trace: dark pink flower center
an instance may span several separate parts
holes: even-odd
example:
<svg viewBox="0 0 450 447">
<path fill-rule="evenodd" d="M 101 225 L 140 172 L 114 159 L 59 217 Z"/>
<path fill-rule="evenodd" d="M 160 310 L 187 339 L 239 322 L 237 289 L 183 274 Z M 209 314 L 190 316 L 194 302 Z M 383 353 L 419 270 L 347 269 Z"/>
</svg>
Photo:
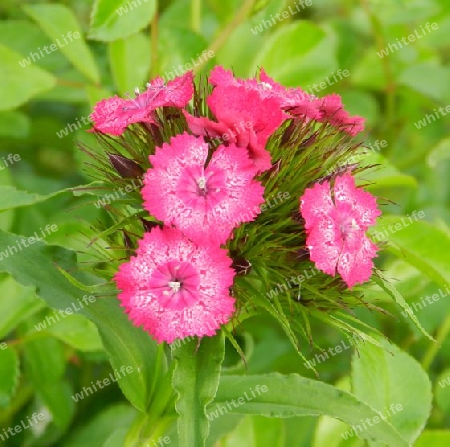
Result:
<svg viewBox="0 0 450 447">
<path fill-rule="evenodd" d="M 360 227 L 354 218 L 354 217 L 347 215 L 343 215 L 339 220 L 339 228 L 341 235 L 344 240 L 351 239 L 352 236 L 360 230 Z"/>
<path fill-rule="evenodd" d="M 215 205 L 228 197 L 225 173 L 223 171 L 195 166 L 190 166 L 185 169 L 180 179 L 179 190 L 186 205 L 196 208 L 203 202 L 204 206 L 208 208 Z"/>
<path fill-rule="evenodd" d="M 152 87 L 145 91 L 140 94 L 137 88 L 135 92 L 136 97 L 127 101 L 127 105 L 123 107 L 123 111 L 132 110 L 144 110 L 148 108 L 165 87 L 166 86 L 155 86 L 157 87 Z"/>
<path fill-rule="evenodd" d="M 170 261 L 157 267 L 150 278 L 148 286 L 150 290 L 157 298 L 161 305 L 167 308 L 175 310 L 181 310 L 186 307 L 190 307 L 197 302 L 198 290 L 200 283 L 200 277 L 196 269 L 189 262 Z"/>
</svg>

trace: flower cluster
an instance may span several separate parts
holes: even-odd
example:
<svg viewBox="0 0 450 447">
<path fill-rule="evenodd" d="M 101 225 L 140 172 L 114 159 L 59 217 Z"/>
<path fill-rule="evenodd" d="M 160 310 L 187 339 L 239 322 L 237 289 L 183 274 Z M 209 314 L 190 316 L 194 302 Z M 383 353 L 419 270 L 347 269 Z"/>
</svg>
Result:
<svg viewBox="0 0 450 447">
<path fill-rule="evenodd" d="M 343 152 L 337 148 L 333 154 L 310 146 L 319 138 L 318 126 L 322 126 L 324 138 L 332 139 L 335 134 L 353 137 L 363 130 L 363 119 L 345 112 L 339 96 L 334 94 L 320 98 L 309 95 L 299 88 L 287 88 L 277 83 L 261 70 L 258 78 L 246 80 L 235 78 L 232 72 L 218 66 L 210 74 L 208 88 L 195 90 L 192 72 L 166 83 L 160 77 L 147 84 L 146 90 L 132 99 L 114 97 L 99 102 L 92 113 L 93 133 L 121 137 L 129 130 L 135 134 L 146 132 L 153 149 L 148 151 L 142 190 L 143 207 L 158 224 L 144 234 L 130 260 L 120 265 L 115 280 L 120 291 L 119 298 L 134 324 L 142 326 L 159 342 L 194 336 L 213 335 L 220 326 L 228 322 L 236 309 L 236 282 L 240 264 L 252 265 L 258 262 L 250 247 L 259 238 L 274 248 L 272 256 L 281 256 L 295 268 L 289 256 L 293 252 L 307 249 L 310 260 L 324 273 L 335 276 L 337 272 L 349 288 L 370 279 L 376 248 L 365 233 L 379 215 L 374 196 L 356 187 L 351 171 L 326 179 L 319 179 L 320 171 L 328 167 L 320 157 L 325 157 L 336 165 Z M 260 209 L 267 197 L 289 179 L 293 179 L 291 194 L 294 200 L 283 203 L 278 227 L 272 233 L 273 215 L 265 221 Z M 113 157 L 127 163 L 122 153 Z M 269 261 L 262 268 L 272 269 Z M 135 161 L 129 160 L 130 166 L 137 166 Z M 267 256 L 272 255 L 267 244 Z M 317 167 L 310 166 L 312 159 Z"/>
</svg>

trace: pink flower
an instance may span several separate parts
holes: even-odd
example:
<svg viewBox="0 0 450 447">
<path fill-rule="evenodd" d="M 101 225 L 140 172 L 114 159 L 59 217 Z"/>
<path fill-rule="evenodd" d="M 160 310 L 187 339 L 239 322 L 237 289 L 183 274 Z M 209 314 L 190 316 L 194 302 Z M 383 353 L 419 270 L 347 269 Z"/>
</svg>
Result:
<svg viewBox="0 0 450 447">
<path fill-rule="evenodd" d="M 313 95 L 307 93 L 300 88 L 287 88 L 277 83 L 272 79 L 261 69 L 260 77 L 261 83 L 270 86 L 271 91 L 279 97 L 281 102 L 281 108 L 289 113 L 302 119 L 311 120 L 316 120 L 319 122 L 328 122 L 333 126 L 353 136 L 364 130 L 364 118 L 357 116 L 350 116 L 348 112 L 344 110 L 341 97 L 336 94 L 328 95 L 322 98 L 317 98 Z"/>
<path fill-rule="evenodd" d="M 259 81 L 257 78 L 243 79 L 235 78 L 231 70 L 226 70 L 221 66 L 217 66 L 210 72 L 209 83 L 216 87 L 242 87 L 248 90 L 256 91 L 262 99 L 269 98 L 274 98 L 279 100 L 279 107 L 289 106 L 293 101 L 297 101 L 305 99 L 314 99 L 314 97 L 308 94 L 300 88 L 287 88 L 275 81 L 267 75 L 262 67 L 259 74 Z"/>
<path fill-rule="evenodd" d="M 231 85 L 232 86 L 218 86 L 208 98 L 207 103 L 218 122 L 202 117 L 198 118 L 186 113 L 185 114 L 190 130 L 197 135 L 208 136 L 212 138 L 220 138 L 223 143 L 230 143 L 243 148 L 247 148 L 251 159 L 260 173 L 271 168 L 271 158 L 270 153 L 264 149 L 269 138 L 287 117 L 280 109 L 278 101 L 270 97 L 262 98 L 257 90 L 249 90 L 244 87 Z"/>
<path fill-rule="evenodd" d="M 351 117 L 348 112 L 344 110 L 341 97 L 335 93 L 316 100 L 317 106 L 321 113 L 321 117 L 317 121 L 324 122 L 329 122 L 332 126 L 336 127 L 349 134 L 354 136 L 364 130 L 364 118 L 357 116 Z"/>
<path fill-rule="evenodd" d="M 306 120 L 306 122 L 313 120 L 320 122 L 327 122 L 345 132 L 353 136 L 364 130 L 364 118 L 357 116 L 351 116 L 344 109 L 340 95 L 333 94 L 320 98 L 308 93 L 300 88 L 292 88 L 286 87 L 278 83 L 268 76 L 262 68 L 259 74 L 259 81 L 255 78 L 246 80 L 242 79 L 234 78 L 232 71 L 226 70 L 221 66 L 217 66 L 211 72 L 209 81 L 212 85 L 226 87 L 235 86 L 258 92 L 262 99 L 269 98 L 277 100 L 279 104 L 278 107 L 296 117 Z"/>
<path fill-rule="evenodd" d="M 254 178 L 256 171 L 246 152 L 232 144 L 228 147 L 220 146 L 215 150 L 208 162 L 209 148 L 203 139 L 185 133 L 172 138 L 171 144 L 164 144 L 162 148 L 157 148 L 155 155 L 149 157 L 153 167 L 146 172 L 142 194 L 145 200 L 144 206 L 150 213 L 167 225 L 175 225 L 185 233 L 188 237 L 197 242 L 213 241 L 218 244 L 226 242 L 233 228 L 240 223 L 253 220 L 259 212 L 259 205 L 264 202 L 263 196 L 264 188 Z"/>
<path fill-rule="evenodd" d="M 372 260 L 376 255 L 377 248 L 365 234 L 368 227 L 375 224 L 375 220 L 382 213 L 377 209 L 376 198 L 369 193 L 355 187 L 355 182 L 353 177 L 348 173 L 336 178 L 333 191 L 335 196 L 333 201 L 330 190 L 330 184 L 327 180 L 321 184 L 317 183 L 311 188 L 307 188 L 301 199 L 300 210 L 305 220 L 305 227 L 307 234 L 306 242 L 310 253 L 310 259 L 316 264 L 317 268 L 328 274 L 334 276 L 337 270 L 343 279 L 351 289 L 356 283 L 362 283 L 368 280 L 372 274 L 373 264 Z"/>
<path fill-rule="evenodd" d="M 147 84 L 147 89 L 142 93 L 136 92 L 136 98 L 132 99 L 124 99 L 116 96 L 101 101 L 95 105 L 93 112 L 90 117 L 94 124 L 94 130 L 113 135 L 121 135 L 130 124 L 139 122 L 146 123 L 155 123 L 154 112 L 158 107 L 171 106 L 180 108 L 185 106 L 193 96 L 193 77 L 192 72 L 187 72 L 182 76 L 170 81 L 165 86 L 163 78 L 157 78 Z"/>
<path fill-rule="evenodd" d="M 247 148 L 250 156 L 260 173 L 271 168 L 271 158 L 270 153 L 264 149 L 269 138 L 288 116 L 280 110 L 280 101 L 277 94 L 272 91 L 272 86 L 258 81 L 256 78 L 246 80 L 235 78 L 232 72 L 217 65 L 210 73 L 209 81 L 215 88 L 208 100 L 208 104 L 218 122 L 211 121 L 207 118 L 195 117 L 185 113 L 190 129 L 195 134 L 221 139 L 225 143 L 235 144 L 239 147 Z"/>
<path fill-rule="evenodd" d="M 137 326 L 141 326 L 160 343 L 164 341 L 171 343 L 176 339 L 191 336 L 213 336 L 222 324 L 227 323 L 234 310 L 234 298 L 230 297 L 229 289 L 233 283 L 234 273 L 227 252 L 216 245 L 207 245 L 199 246 L 185 237 L 180 230 L 168 228 L 154 228 L 150 233 L 146 233 L 140 242 L 135 257 L 131 257 L 130 261 L 121 265 L 114 279 L 121 291 L 118 297 L 133 323 Z"/>
<path fill-rule="evenodd" d="M 308 121 L 312 120 L 316 120 L 322 116 L 321 112 L 319 111 L 315 96 L 309 94 L 300 88 L 287 88 L 276 82 L 266 74 L 262 68 L 260 74 L 260 85 L 265 85 L 266 94 L 277 97 L 280 102 L 280 106 L 283 110 L 288 111 L 291 115 L 299 117 Z"/>
</svg>

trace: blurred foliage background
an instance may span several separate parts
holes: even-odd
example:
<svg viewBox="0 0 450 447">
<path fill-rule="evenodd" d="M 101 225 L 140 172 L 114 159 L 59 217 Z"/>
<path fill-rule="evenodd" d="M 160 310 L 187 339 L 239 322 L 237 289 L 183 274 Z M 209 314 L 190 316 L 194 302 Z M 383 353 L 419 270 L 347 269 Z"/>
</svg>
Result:
<svg viewBox="0 0 450 447">
<path fill-rule="evenodd" d="M 372 192 L 390 201 L 376 231 L 385 231 L 385 250 L 376 263 L 395 283 L 423 325 L 439 342 L 434 344 L 424 337 L 381 292 L 367 290 L 366 298 L 388 310 L 386 314 L 359 310 L 357 314 L 422 363 L 434 386 L 433 408 L 426 430 L 416 445 L 450 446 L 450 395 L 450 389 L 438 384 L 450 375 L 450 263 L 450 139 L 447 135 L 450 123 L 450 3 L 446 0 L 314 0 L 310 2 L 283 0 L 169 0 L 158 3 L 154 0 L 71 0 L 49 3 L 35 1 L 1 0 L 0 13 L 0 184 L 43 196 L 92 181 L 84 173 L 85 156 L 77 147 L 77 141 L 96 146 L 96 139 L 88 133 L 90 108 L 99 100 L 114 94 L 131 94 L 155 75 L 169 76 L 176 66 L 185 67 L 207 50 L 215 55 L 195 69 L 203 73 L 217 63 L 233 69 L 238 76 L 252 76 L 261 65 L 276 80 L 288 86 L 299 86 L 320 96 L 334 92 L 341 94 L 349 112 L 367 117 L 365 141 L 375 149 L 362 162 L 383 167 L 364 178 Z M 0 427 L 8 427 L 37 411 L 47 411 L 52 420 L 8 439 L 4 446 L 121 446 L 112 429 L 126 431 L 137 414 L 115 384 L 76 404 L 70 396 L 93 381 L 112 372 L 95 326 L 79 314 L 70 316 L 40 332 L 34 327 L 52 313 L 31 287 L 25 289 L 4 273 L 0 278 L 0 336 L 10 347 L 0 350 Z M 364 442 L 355 437 L 345 441 L 339 434 L 349 428 L 329 418 L 266 419 L 259 417 L 232 418 L 222 418 L 209 445 L 231 446 L 360 446 Z M 48 224 L 56 224 L 59 230 L 47 236 L 45 241 L 79 251 L 82 262 L 86 244 L 81 234 L 83 226 L 102 218 L 103 211 L 71 194 L 61 194 L 39 204 L 36 197 L 0 214 L 0 229 L 30 237 Z M 313 377 L 276 325 L 269 319 L 248 320 L 238 329 L 247 349 L 249 373 L 294 372 Z M 352 348 L 317 365 L 321 380 L 348 388 Z M 317 323 L 313 329 L 316 343 L 326 349 L 340 344 L 343 336 Z M 387 229 L 415 211 L 423 211 L 425 217 L 394 231 Z M 395 387 L 407 387 L 412 397 L 424 391 L 413 387 L 406 371 Z M 301 350 L 309 360 L 321 352 L 304 345 Z M 440 292 L 441 299 L 423 306 L 423 298 Z M 228 366 L 240 360 L 229 354 Z M 417 39 L 399 44 L 412 33 Z M 44 50 L 59 41 L 55 51 Z"/>
</svg>

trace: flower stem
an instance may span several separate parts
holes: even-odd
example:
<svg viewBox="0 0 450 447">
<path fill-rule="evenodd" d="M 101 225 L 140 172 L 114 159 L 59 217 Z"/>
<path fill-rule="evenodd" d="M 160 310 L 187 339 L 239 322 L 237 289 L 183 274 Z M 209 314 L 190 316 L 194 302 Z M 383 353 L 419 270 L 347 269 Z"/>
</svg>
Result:
<svg viewBox="0 0 450 447">
<path fill-rule="evenodd" d="M 395 106 L 395 98 L 396 84 L 387 55 L 381 59 L 385 76 L 386 84 L 385 90 L 386 96 L 385 112 L 386 112 L 385 126 L 387 135 L 387 140 L 392 147 L 394 134 L 393 135 L 394 128 Z M 371 11 L 368 0 L 361 0 L 362 5 L 370 20 L 373 30 L 378 50 L 381 51 L 386 47 L 386 43 L 383 34 L 382 26 L 375 14 Z"/>
<path fill-rule="evenodd" d="M 194 32 L 199 33 L 201 29 L 201 13 L 202 1 L 200 0 L 191 0 L 191 27 Z"/>
<path fill-rule="evenodd" d="M 437 333 L 436 338 L 436 342 L 430 345 L 422 360 L 422 365 L 423 369 L 428 370 L 437 353 L 441 347 L 442 344 L 450 332 L 450 314 L 444 321 L 440 327 Z"/>
<path fill-rule="evenodd" d="M 158 60 L 158 45 L 159 23 L 159 13 L 157 9 L 153 18 L 151 22 L 150 33 L 151 31 L 151 59 L 150 74 L 150 78 L 154 78 L 157 74 L 158 65 L 157 67 Z"/>
<path fill-rule="evenodd" d="M 225 44 L 228 38 L 243 20 L 244 21 L 248 14 L 251 10 L 255 1 L 256 0 L 246 0 L 236 14 L 234 18 L 223 30 L 215 39 L 210 45 L 206 51 L 212 51 L 215 53 Z M 196 72 L 207 62 L 204 59 L 197 68 Z"/>
</svg>

